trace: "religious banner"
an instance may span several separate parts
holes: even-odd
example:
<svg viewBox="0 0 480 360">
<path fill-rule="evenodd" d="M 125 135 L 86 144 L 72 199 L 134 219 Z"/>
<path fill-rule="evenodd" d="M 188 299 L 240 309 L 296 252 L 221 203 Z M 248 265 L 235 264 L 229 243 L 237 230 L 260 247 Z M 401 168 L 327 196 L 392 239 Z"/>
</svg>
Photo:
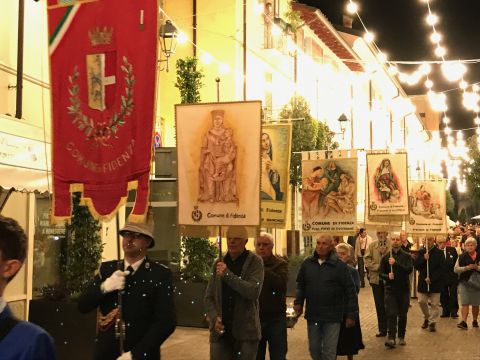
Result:
<svg viewBox="0 0 480 360">
<path fill-rule="evenodd" d="M 304 233 L 315 233 L 322 232 L 335 233 L 339 235 L 343 235 L 354 234 L 357 222 L 357 216 L 356 212 L 357 204 L 357 158 L 332 158 L 330 159 L 308 160 L 302 160 L 302 221 Z"/>
<path fill-rule="evenodd" d="M 410 210 L 406 227 L 408 233 L 417 234 L 444 234 L 447 232 L 446 215 L 446 182 L 443 180 L 409 180 L 409 186 L 410 192 L 409 196 Z"/>
<path fill-rule="evenodd" d="M 158 32 L 157 21 L 158 9 L 156 0 L 102 0 L 87 2 L 77 2 L 65 7 L 66 2 L 61 0 L 48 0 L 49 47 L 51 72 L 53 175 L 53 215 L 55 219 L 65 219 L 71 215 L 71 192 L 82 191 L 82 202 L 87 205 L 94 216 L 105 220 L 114 216 L 119 206 L 125 202 L 129 190 L 136 189 L 136 200 L 129 220 L 144 221 L 148 206 L 149 178 L 152 148 L 156 76 Z"/>
<path fill-rule="evenodd" d="M 261 224 L 266 227 L 281 228 L 285 228 L 289 182 L 289 176 L 291 145 L 291 137 L 292 129 L 291 124 L 279 124 L 277 125 L 265 125 L 262 127 L 261 142 L 261 184 L 260 188 L 261 200 Z"/>
<path fill-rule="evenodd" d="M 407 153 L 399 153 L 397 154 L 367 154 L 367 164 L 368 196 L 367 200 L 368 208 L 368 216 L 391 215 L 408 215 L 408 194 L 407 171 Z"/>
<path fill-rule="evenodd" d="M 261 102 L 257 101 L 242 102 L 176 105 L 176 131 L 178 162 L 178 222 L 182 225 L 231 225 L 258 226 L 260 222 L 260 146 L 261 124 Z"/>
</svg>

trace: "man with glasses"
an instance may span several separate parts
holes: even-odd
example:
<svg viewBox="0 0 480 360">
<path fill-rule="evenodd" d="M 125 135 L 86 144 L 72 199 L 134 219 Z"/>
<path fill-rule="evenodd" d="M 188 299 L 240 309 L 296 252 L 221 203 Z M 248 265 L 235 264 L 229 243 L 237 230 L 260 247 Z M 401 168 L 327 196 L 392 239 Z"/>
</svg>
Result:
<svg viewBox="0 0 480 360">
<path fill-rule="evenodd" d="M 107 360 L 160 359 L 160 346 L 174 331 L 176 324 L 171 273 L 169 269 L 148 259 L 146 251 L 154 246 L 153 227 L 153 220 L 146 223 L 139 223 L 127 222 L 120 232 L 124 254 L 124 261 L 109 261 L 101 264 L 99 272 L 80 298 L 78 305 L 80 311 L 84 313 L 91 311 L 99 307 L 100 311 L 97 339 L 95 343 L 95 359 Z M 122 304 L 121 317 L 125 325 L 124 354 L 120 353 L 119 340 L 116 336 L 116 324 L 119 317 L 119 290 L 121 294 Z"/>
</svg>

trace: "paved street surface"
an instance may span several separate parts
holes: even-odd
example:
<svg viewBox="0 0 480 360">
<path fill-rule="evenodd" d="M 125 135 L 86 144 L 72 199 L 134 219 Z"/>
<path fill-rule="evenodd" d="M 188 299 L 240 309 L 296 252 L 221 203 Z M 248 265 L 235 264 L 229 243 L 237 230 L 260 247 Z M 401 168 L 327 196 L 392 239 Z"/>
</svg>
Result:
<svg viewBox="0 0 480 360">
<path fill-rule="evenodd" d="M 377 339 L 375 335 L 377 331 L 376 318 L 371 290 L 368 286 L 359 293 L 361 324 L 364 342 L 366 349 L 353 359 L 381 359 L 388 358 L 388 360 L 458 360 L 463 359 L 480 360 L 480 330 L 471 328 L 471 315 L 468 322 L 469 328 L 467 332 L 456 328 L 457 319 L 439 319 L 437 326 L 437 332 L 431 333 L 420 328 L 423 319 L 416 300 L 411 300 L 412 306 L 409 311 L 406 337 L 407 345 L 391 350 L 384 347 L 385 338 Z M 191 359 L 198 360 L 209 360 L 209 354 L 208 331 L 204 329 L 186 328 L 177 328 L 175 332 L 162 347 L 162 359 L 169 360 Z M 289 350 L 287 356 L 289 360 L 309 360 L 306 325 L 305 321 L 302 317 L 293 330 L 288 329 L 288 342 Z M 338 360 L 347 358 L 339 357 Z"/>
</svg>

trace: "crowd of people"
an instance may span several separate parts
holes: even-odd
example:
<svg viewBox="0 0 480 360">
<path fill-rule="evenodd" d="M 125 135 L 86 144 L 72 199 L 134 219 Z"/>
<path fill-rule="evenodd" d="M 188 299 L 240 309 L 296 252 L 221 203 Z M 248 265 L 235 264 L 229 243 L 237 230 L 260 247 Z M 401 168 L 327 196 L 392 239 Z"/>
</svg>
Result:
<svg viewBox="0 0 480 360">
<path fill-rule="evenodd" d="M 313 360 L 333 360 L 340 356 L 351 358 L 364 348 L 360 321 L 358 295 L 368 280 L 373 296 L 378 324 L 377 337 L 386 337 L 385 347 L 389 349 L 406 345 L 406 332 L 414 272 L 418 274 L 416 293 L 424 321 L 417 326 L 435 333 L 438 317 L 460 317 L 457 327 L 462 330 L 478 326 L 480 298 L 480 262 L 478 238 L 480 231 L 458 227 L 443 235 L 429 235 L 411 242 L 405 232 L 377 232 L 375 241 L 362 229 L 345 243 L 341 237 L 324 234 L 317 235 L 314 252 L 301 263 L 296 281 L 297 289 L 293 307 L 297 318 L 304 314 L 307 323 L 308 349 Z M 227 253 L 213 264 L 212 274 L 205 295 L 206 317 L 210 324 L 210 360 L 247 359 L 265 360 L 267 351 L 272 360 L 285 360 L 287 355 L 287 280 L 289 268 L 285 259 L 273 253 L 274 241 L 272 234 L 262 232 L 254 241 L 255 252 L 247 250 L 248 236 L 245 227 L 230 227 L 227 233 Z M 125 258 L 120 261 L 102 263 L 99 272 L 79 299 L 79 311 L 86 312 L 98 309 L 98 337 L 95 343 L 95 358 L 105 360 L 160 359 L 160 346 L 174 332 L 176 325 L 171 272 L 147 257 L 147 250 L 154 245 L 153 228 L 147 224 L 128 223 L 120 231 Z M 53 339 L 38 326 L 16 319 L 2 298 L 6 286 L 21 268 L 26 255 L 26 235 L 14 220 L 0 216 L 0 353 L 8 359 L 56 359 Z M 117 327 L 120 316 L 126 322 L 121 347 Z M 119 294 L 125 294 L 121 308 Z M 472 321 L 468 321 L 471 307 Z"/>
</svg>

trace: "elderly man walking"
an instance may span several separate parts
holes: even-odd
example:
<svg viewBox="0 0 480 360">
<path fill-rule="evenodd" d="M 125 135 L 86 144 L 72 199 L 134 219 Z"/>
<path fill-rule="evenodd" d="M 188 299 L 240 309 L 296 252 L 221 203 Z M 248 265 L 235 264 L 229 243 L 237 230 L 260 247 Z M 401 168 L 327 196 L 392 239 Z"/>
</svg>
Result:
<svg viewBox="0 0 480 360">
<path fill-rule="evenodd" d="M 427 235 L 425 241 L 425 246 L 418 253 L 414 263 L 415 268 L 419 271 L 418 284 L 418 302 L 421 310 L 424 316 L 424 321 L 421 327 L 432 332 L 436 332 L 436 322 L 440 314 L 440 294 L 446 284 L 445 277 L 445 258 L 443 252 L 435 246 L 435 235 Z"/>
<path fill-rule="evenodd" d="M 245 248 L 248 240 L 248 235 L 245 227 L 230 227 L 227 232 L 227 245 L 228 251 L 222 260 L 216 261 L 213 274 L 208 284 L 205 297 L 207 316 L 210 322 L 210 360 L 255 360 L 261 333 L 259 314 L 259 298 L 263 284 L 264 272 L 262 259 Z"/>
<path fill-rule="evenodd" d="M 386 238 L 382 236 L 368 246 L 364 258 L 365 262 L 365 266 L 368 271 L 368 277 L 372 290 L 375 305 L 378 327 L 378 332 L 375 337 L 385 337 L 387 334 L 387 319 L 385 309 L 385 300 L 384 281 L 379 277 L 381 259 L 389 250 L 390 246 Z"/>
<path fill-rule="evenodd" d="M 332 236 L 323 233 L 317 237 L 315 253 L 303 261 L 297 279 L 297 292 L 294 307 L 297 315 L 302 315 L 304 303 L 306 301 L 305 317 L 307 321 L 309 348 L 310 354 L 313 360 L 335 360 L 339 333 L 342 320 L 346 318 L 346 327 L 353 327 L 358 313 L 357 295 L 354 283 L 346 264 L 339 259 L 335 253 Z"/>
<path fill-rule="evenodd" d="M 385 282 L 385 308 L 387 317 L 388 335 L 388 339 L 384 345 L 389 348 L 395 348 L 396 344 L 396 336 L 398 335 L 400 345 L 406 345 L 405 339 L 407 319 L 410 298 L 409 283 L 409 275 L 413 269 L 413 262 L 411 256 L 401 249 L 401 241 L 399 232 L 395 232 L 390 235 L 391 247 L 391 251 L 382 257 L 380 268 L 380 276 Z"/>
<path fill-rule="evenodd" d="M 257 360 L 264 360 L 266 353 L 267 343 L 271 360 L 285 360 L 287 351 L 286 305 L 286 292 L 288 272 L 288 263 L 281 258 L 274 255 L 272 251 L 274 245 L 272 235 L 263 231 L 255 242 L 255 249 L 257 254 L 263 259 L 264 267 L 264 281 L 260 297 L 260 315 L 262 338 L 259 344 L 257 356 Z"/>
</svg>

